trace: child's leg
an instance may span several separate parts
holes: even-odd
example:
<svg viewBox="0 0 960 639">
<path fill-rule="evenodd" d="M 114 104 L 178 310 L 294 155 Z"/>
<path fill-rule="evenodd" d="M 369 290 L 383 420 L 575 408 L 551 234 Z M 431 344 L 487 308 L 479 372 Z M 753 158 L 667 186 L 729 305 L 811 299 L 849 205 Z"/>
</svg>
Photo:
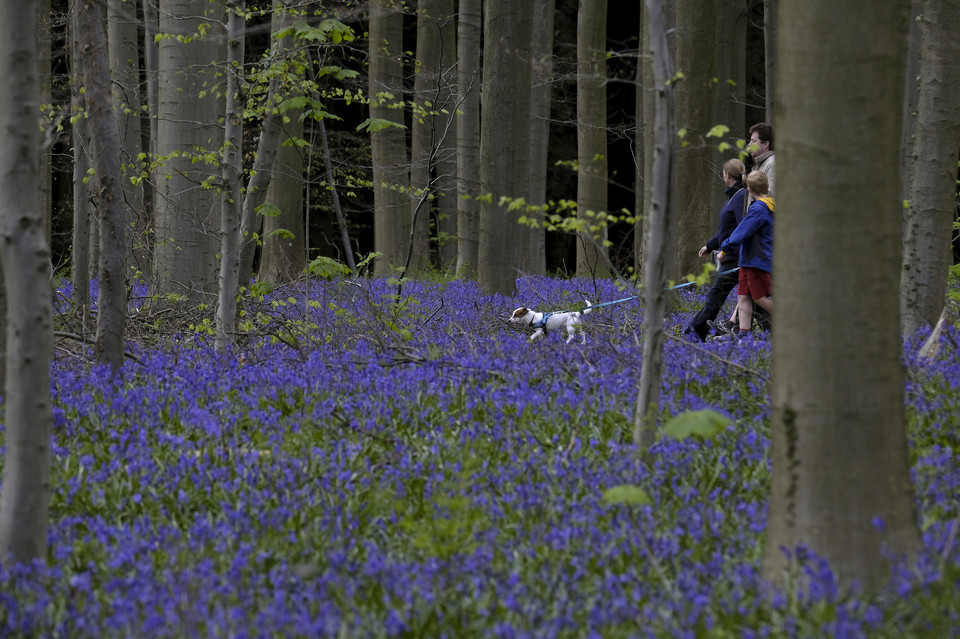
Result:
<svg viewBox="0 0 960 639">
<path fill-rule="evenodd" d="M 751 327 L 752 315 L 753 310 L 752 305 L 752 298 L 748 295 L 738 295 L 737 306 L 737 313 L 739 317 L 739 326 L 741 332 L 749 332 Z"/>
<path fill-rule="evenodd" d="M 758 305 L 772 315 L 772 311 L 773 303 L 772 297 L 767 296 L 756 300 L 755 301 Z"/>
</svg>

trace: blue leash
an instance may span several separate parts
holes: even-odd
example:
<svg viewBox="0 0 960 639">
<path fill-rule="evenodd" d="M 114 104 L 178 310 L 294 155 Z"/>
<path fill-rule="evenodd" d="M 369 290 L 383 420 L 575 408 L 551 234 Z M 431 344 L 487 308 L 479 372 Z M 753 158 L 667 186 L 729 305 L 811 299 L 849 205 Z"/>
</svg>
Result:
<svg viewBox="0 0 960 639">
<path fill-rule="evenodd" d="M 595 308 L 622 303 L 628 301 L 639 298 L 639 295 L 633 296 L 603 303 L 596 304 L 583 308 L 580 312 Z M 665 291 L 675 290 L 696 284 L 696 281 L 692 281 L 681 284 L 665 288 Z M 725 271 L 719 271 L 710 277 L 719 277 L 719 276 L 738 271 L 740 267 L 738 267 Z"/>
</svg>

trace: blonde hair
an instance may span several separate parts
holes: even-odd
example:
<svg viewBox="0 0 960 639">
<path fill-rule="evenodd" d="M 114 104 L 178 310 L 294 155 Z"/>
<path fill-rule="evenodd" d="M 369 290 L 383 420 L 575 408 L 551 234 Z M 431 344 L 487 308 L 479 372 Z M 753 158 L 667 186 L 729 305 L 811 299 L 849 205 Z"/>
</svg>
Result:
<svg viewBox="0 0 960 639">
<path fill-rule="evenodd" d="M 723 166 L 723 170 L 732 178 L 741 179 L 745 171 L 745 167 L 742 161 L 737 158 L 731 158 L 726 161 Z"/>
<path fill-rule="evenodd" d="M 747 177 L 746 183 L 749 190 L 757 196 L 764 196 L 768 194 L 769 182 L 767 175 L 761 171 L 755 170 L 750 173 Z"/>
</svg>

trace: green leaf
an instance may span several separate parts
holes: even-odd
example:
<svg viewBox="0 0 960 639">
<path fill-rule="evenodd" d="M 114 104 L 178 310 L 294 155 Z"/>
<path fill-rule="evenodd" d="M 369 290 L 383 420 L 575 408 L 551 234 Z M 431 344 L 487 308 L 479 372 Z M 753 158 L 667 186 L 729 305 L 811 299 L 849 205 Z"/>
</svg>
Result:
<svg viewBox="0 0 960 639">
<path fill-rule="evenodd" d="M 702 410 L 686 412 L 672 418 L 663 428 L 663 435 L 679 440 L 694 436 L 706 439 L 712 439 L 724 430 L 732 423 L 730 419 L 712 410 L 706 409 Z"/>
<path fill-rule="evenodd" d="M 365 131 L 369 133 L 373 133 L 390 127 L 397 127 L 402 129 L 406 128 L 404 125 L 383 119 L 373 118 L 368 118 L 355 128 L 358 131 Z"/>
<path fill-rule="evenodd" d="M 604 491 L 602 497 L 604 502 L 611 505 L 617 504 L 634 505 L 648 505 L 652 503 L 650 496 L 642 487 L 628 484 L 615 486 Z"/>
</svg>

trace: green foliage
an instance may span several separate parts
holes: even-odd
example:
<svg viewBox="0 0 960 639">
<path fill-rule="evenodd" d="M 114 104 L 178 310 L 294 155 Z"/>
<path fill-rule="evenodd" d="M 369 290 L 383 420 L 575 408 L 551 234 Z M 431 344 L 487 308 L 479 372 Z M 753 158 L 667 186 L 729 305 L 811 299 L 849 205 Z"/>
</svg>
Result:
<svg viewBox="0 0 960 639">
<path fill-rule="evenodd" d="M 620 485 L 608 489 L 604 491 L 602 497 L 604 502 L 613 505 L 643 506 L 651 504 L 651 499 L 646 490 L 639 486 L 633 485 Z"/>
<path fill-rule="evenodd" d="M 680 440 L 692 437 L 704 439 L 714 439 L 732 424 L 731 420 L 712 410 L 705 409 L 696 411 L 685 412 L 670 419 L 663 427 L 663 435 L 671 438 Z"/>
<path fill-rule="evenodd" d="M 314 276 L 327 280 L 331 280 L 337 277 L 351 275 L 350 269 L 344 265 L 331 258 L 320 256 L 311 261 L 307 268 L 307 275 Z"/>
</svg>

